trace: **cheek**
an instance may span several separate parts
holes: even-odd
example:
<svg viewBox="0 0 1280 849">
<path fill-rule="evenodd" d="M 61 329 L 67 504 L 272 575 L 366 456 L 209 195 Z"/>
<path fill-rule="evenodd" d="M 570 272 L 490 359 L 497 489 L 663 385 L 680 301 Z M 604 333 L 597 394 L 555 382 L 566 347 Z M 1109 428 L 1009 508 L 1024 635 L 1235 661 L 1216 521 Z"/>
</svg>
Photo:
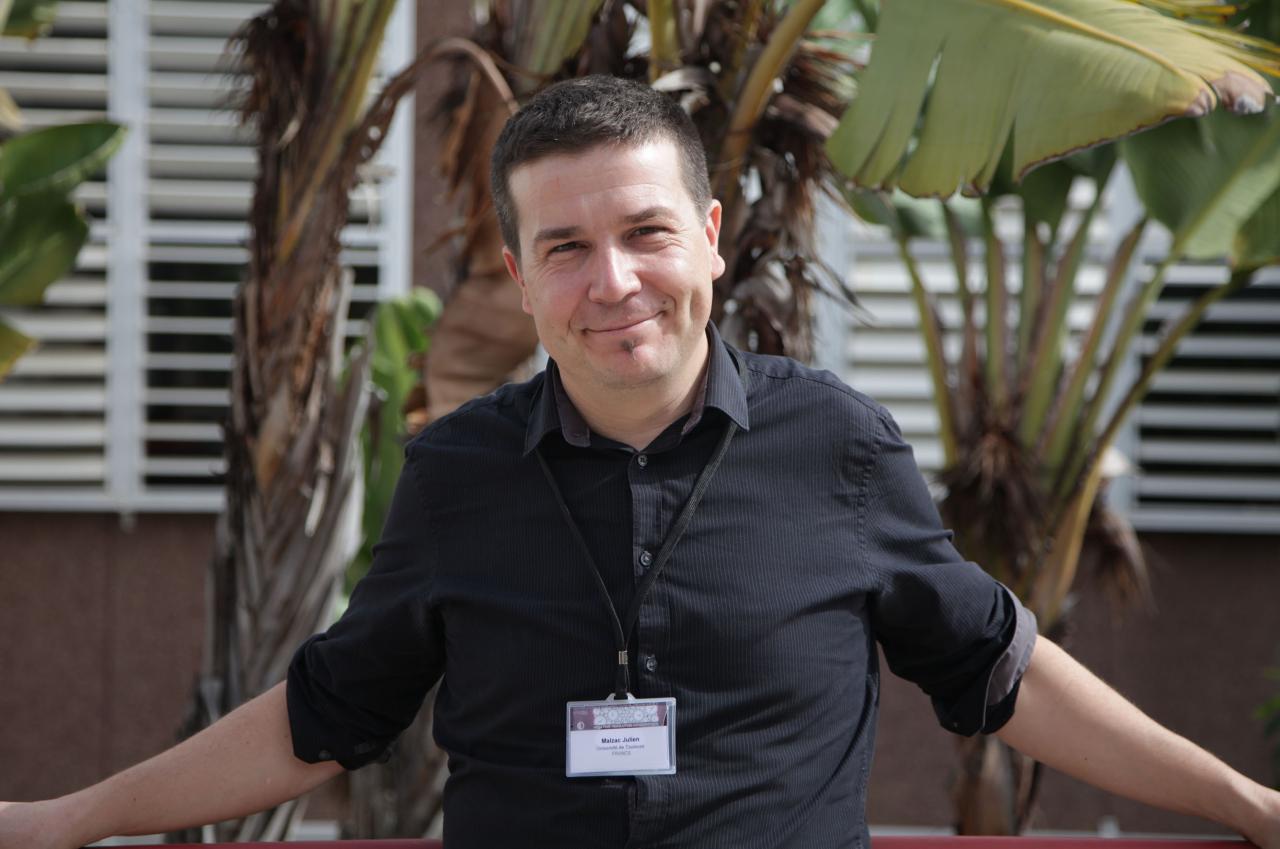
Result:
<svg viewBox="0 0 1280 849">
<path fill-rule="evenodd" d="M 577 301 L 572 287 L 564 285 L 564 281 L 548 281 L 544 280 L 531 298 L 526 292 L 526 299 L 531 301 L 532 313 L 540 324 L 561 325 L 568 323 L 576 309 Z"/>
</svg>

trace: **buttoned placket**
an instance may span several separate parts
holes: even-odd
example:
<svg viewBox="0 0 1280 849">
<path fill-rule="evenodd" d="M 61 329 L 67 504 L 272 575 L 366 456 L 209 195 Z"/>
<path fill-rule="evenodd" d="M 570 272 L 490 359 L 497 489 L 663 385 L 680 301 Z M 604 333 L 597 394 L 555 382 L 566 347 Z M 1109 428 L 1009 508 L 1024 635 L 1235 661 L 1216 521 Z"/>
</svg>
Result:
<svg viewBox="0 0 1280 849">
<path fill-rule="evenodd" d="M 628 479 L 631 496 L 633 532 L 633 578 L 638 586 L 648 570 L 688 493 L 677 490 L 687 481 L 664 481 L 661 472 L 663 457 L 660 451 L 647 450 L 633 454 L 628 465 Z M 672 695 L 671 688 L 661 677 L 661 653 L 669 643 L 670 615 L 668 594 L 660 579 L 641 606 L 635 634 L 634 690 L 638 697 L 655 697 Z M 642 846 L 652 842 L 667 814 L 670 781 L 664 781 L 664 776 L 636 777 L 635 800 L 631 813 L 629 846 Z M 673 562 L 679 559 L 678 545 L 672 556 Z M 679 713 L 677 705 L 677 735 Z"/>
</svg>

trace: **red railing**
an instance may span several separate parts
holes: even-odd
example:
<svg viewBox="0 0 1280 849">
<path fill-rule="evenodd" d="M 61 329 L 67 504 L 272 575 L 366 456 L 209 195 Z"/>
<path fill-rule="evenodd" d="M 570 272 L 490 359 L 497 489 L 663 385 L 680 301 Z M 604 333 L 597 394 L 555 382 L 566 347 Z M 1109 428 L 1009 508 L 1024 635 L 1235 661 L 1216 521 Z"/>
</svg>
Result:
<svg viewBox="0 0 1280 849">
<path fill-rule="evenodd" d="M 1090 844 L 1096 844 L 1097 849 L 1246 849 L 1252 845 L 1239 840 L 1190 840 L 1166 839 L 999 837 L 901 836 L 872 837 L 872 849 L 982 849 L 987 846 L 996 849 L 1083 849 Z M 443 849 L 443 844 L 437 840 L 386 839 L 382 840 L 316 841 L 287 843 L 194 844 L 170 845 L 163 847 L 134 847 L 134 849 L 209 849 L 218 845 L 224 849 L 326 849 Z"/>
</svg>

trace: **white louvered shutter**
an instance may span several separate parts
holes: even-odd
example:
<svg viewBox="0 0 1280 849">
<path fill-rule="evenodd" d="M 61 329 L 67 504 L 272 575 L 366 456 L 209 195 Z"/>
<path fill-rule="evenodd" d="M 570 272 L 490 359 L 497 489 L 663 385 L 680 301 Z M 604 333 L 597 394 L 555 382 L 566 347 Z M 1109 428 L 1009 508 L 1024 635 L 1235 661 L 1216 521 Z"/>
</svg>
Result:
<svg viewBox="0 0 1280 849">
<path fill-rule="evenodd" d="M 1264 270 L 1250 287 L 1213 306 L 1198 328 L 1184 340 L 1135 415 L 1137 476 L 1131 487 L 1131 512 L 1136 525 L 1149 530 L 1280 533 L 1280 267 Z M 1160 325 L 1230 274 L 1222 264 L 1185 264 L 1174 267 L 1146 326 L 1140 353 L 1144 360 L 1155 350 Z M 1150 275 L 1160 253 L 1145 255 L 1144 278 Z"/>
<path fill-rule="evenodd" d="M 5 317 L 22 331 L 41 340 L 40 348 L 22 359 L 0 387 L 0 505 L 44 504 L 46 496 L 82 502 L 100 496 L 106 489 L 106 263 L 105 180 L 99 179 L 84 183 L 77 193 L 95 222 L 74 273 L 48 290 L 46 306 L 36 309 L 5 309 Z M 0 85 L 14 97 L 31 129 L 100 117 L 107 112 L 107 4 L 103 2 L 68 2 L 60 4 L 58 24 L 51 37 L 30 42 L 8 38 L 0 39 Z"/>
<path fill-rule="evenodd" d="M 135 3 L 61 3 L 53 36 L 33 43 L 0 40 L 0 83 L 8 87 L 34 127 L 107 114 L 131 127 L 125 146 L 111 163 L 105 180 L 86 184 L 79 192 L 96 223 L 73 277 L 50 288 L 47 306 L 9 315 L 43 343 L 0 388 L 0 509 L 218 510 L 222 451 L 219 423 L 225 418 L 231 346 L 230 298 L 247 265 L 247 217 L 255 165 L 248 132 L 227 107 L 232 87 L 224 52 L 228 37 L 264 4 L 205 0 L 155 0 Z M 409 279 L 412 160 L 411 127 L 403 107 L 375 167 L 377 177 L 352 193 L 352 222 L 344 233 L 343 261 L 356 271 L 348 335 L 363 334 L 363 317 L 377 297 L 407 290 Z M 412 3 L 400 3 L 383 50 L 383 71 L 401 67 L 413 53 Z"/>
</svg>

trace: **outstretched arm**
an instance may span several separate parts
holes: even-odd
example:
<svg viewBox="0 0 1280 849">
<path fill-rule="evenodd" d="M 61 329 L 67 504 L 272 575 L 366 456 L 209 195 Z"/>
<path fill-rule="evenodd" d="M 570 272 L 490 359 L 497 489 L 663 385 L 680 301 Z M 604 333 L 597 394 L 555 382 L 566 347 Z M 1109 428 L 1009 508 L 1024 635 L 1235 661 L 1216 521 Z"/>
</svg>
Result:
<svg viewBox="0 0 1280 849">
<path fill-rule="evenodd" d="M 1236 830 L 1264 849 L 1280 849 L 1280 794 L 1246 778 L 1194 744 L 1157 724 L 1046 638 L 1039 637 L 1022 682 L 1012 718 L 997 734 L 1004 742 L 1047 765 L 1110 792 L 1165 809 L 1204 817 Z"/>
<path fill-rule="evenodd" d="M 247 815 L 301 795 L 343 770 L 334 761 L 310 765 L 294 757 L 285 698 L 285 683 L 281 683 L 191 738 L 154 757 L 77 793 L 46 802 L 0 805 L 0 849 L 71 849 L 109 836 L 158 833 Z"/>
</svg>

